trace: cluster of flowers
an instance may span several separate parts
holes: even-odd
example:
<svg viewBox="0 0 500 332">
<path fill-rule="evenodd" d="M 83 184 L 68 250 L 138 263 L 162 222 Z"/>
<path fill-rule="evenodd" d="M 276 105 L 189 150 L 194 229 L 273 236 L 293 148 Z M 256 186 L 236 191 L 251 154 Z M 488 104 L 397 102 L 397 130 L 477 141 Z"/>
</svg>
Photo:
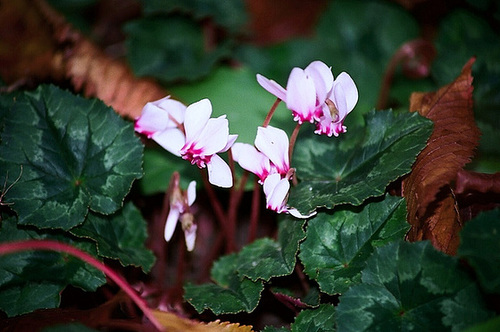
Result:
<svg viewBox="0 0 500 332">
<path fill-rule="evenodd" d="M 244 169 L 258 176 L 266 197 L 267 208 L 279 213 L 286 212 L 298 217 L 307 217 L 286 205 L 291 179 L 294 174 L 294 169 L 290 167 L 288 135 L 282 130 L 271 126 L 258 127 L 254 145 L 235 142 L 238 136 L 229 134 L 229 124 L 225 115 L 211 119 L 212 105 L 207 98 L 187 106 L 168 97 L 146 104 L 141 115 L 135 122 L 135 130 L 153 140 L 168 151 L 202 168 L 207 168 L 209 182 L 214 185 L 225 188 L 233 187 L 233 174 L 227 163 L 218 155 L 231 149 L 234 160 Z M 287 108 L 291 110 L 294 120 L 301 124 L 305 122 L 315 123 L 316 127 L 315 133 L 330 136 L 346 132 L 343 122 L 348 113 L 352 111 L 358 100 L 358 93 L 355 83 L 347 73 L 343 72 L 335 80 L 329 67 L 321 61 L 314 61 L 304 69 L 292 68 L 285 90 L 281 85 L 258 74 L 257 81 L 265 89 L 287 104 Z M 181 191 L 170 201 L 170 210 L 165 229 L 165 240 L 170 240 L 178 220 L 186 219 L 185 215 L 189 214 L 189 206 L 193 203 L 195 195 L 194 181 L 185 193 Z M 196 226 L 192 221 L 183 224 L 188 250 L 192 250 L 194 245 Z"/>
</svg>

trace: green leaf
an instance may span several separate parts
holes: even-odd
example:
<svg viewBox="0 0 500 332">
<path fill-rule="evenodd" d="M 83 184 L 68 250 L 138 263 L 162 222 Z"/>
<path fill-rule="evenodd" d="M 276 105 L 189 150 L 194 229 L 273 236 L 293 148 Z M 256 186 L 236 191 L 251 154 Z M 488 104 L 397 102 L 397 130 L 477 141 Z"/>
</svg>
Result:
<svg viewBox="0 0 500 332">
<path fill-rule="evenodd" d="M 402 239 L 410 227 L 406 222 L 406 205 L 404 199 L 391 196 L 386 196 L 384 200 L 369 203 L 357 208 L 347 207 L 335 209 L 332 213 L 321 213 L 308 222 L 305 241 L 301 243 L 299 257 L 304 266 L 304 272 L 311 278 L 317 280 L 322 291 L 329 294 L 343 293 L 355 284 L 359 283 L 361 279 L 361 271 L 364 267 L 367 259 L 373 251 L 375 247 L 383 245 L 394 240 Z"/>
<path fill-rule="evenodd" d="M 91 239 L 96 242 L 99 256 L 114 259 L 118 259 L 123 266 L 132 265 L 137 266 L 141 266 L 144 272 L 148 272 L 151 268 L 155 259 L 153 253 L 144 246 L 144 244 L 148 235 L 145 221 L 142 217 L 140 211 L 131 203 L 127 203 L 123 208 L 114 214 L 109 216 L 100 215 L 95 213 L 90 213 L 83 224 L 71 229 L 71 233 L 79 237 Z"/>
<path fill-rule="evenodd" d="M 53 308 L 59 305 L 61 291 L 70 284 L 88 291 L 94 291 L 106 282 L 105 276 L 100 271 L 80 260 L 68 254 L 46 251 L 26 251 L 8 255 L 0 256 L 0 309 L 4 310 L 9 316 L 19 315 L 41 308 Z M 85 240 L 73 240 L 61 233 L 52 231 L 48 232 L 36 231 L 19 227 L 14 218 L 2 220 L 0 236 L 0 243 L 23 240 L 48 239 L 67 243 L 95 256 L 97 255 L 95 246 L 92 242 Z"/>
<path fill-rule="evenodd" d="M 336 331 L 335 326 L 335 306 L 327 304 L 322 304 L 316 309 L 311 309 L 302 311 L 296 318 L 294 322 L 291 327 L 291 331 L 294 332 L 306 331 L 311 332 Z"/>
<path fill-rule="evenodd" d="M 303 228 L 305 221 L 286 216 L 280 221 L 277 241 L 267 238 L 262 238 L 255 241 L 251 244 L 244 247 L 238 255 L 239 256 L 237 270 L 240 275 L 247 277 L 254 281 L 261 279 L 268 282 L 272 277 L 276 277 L 288 275 L 292 273 L 295 267 L 296 257 L 299 247 L 299 242 L 304 239 L 305 235 Z"/>
<path fill-rule="evenodd" d="M 425 331 L 455 331 L 488 318 L 491 314 L 486 308 L 483 300 L 467 272 L 461 270 L 457 259 L 436 251 L 429 242 L 405 243 L 407 242 L 395 242 L 375 250 L 362 273 L 362 283 L 354 286 L 341 296 L 337 311 L 337 326 L 339 331 L 371 331 L 375 330 L 398 331 L 420 330 Z M 474 308 L 472 316 L 462 315 L 465 307 Z"/>
<path fill-rule="evenodd" d="M 500 209 L 480 213 L 476 218 L 467 223 L 460 233 L 461 243 L 458 249 L 458 256 L 466 260 L 474 269 L 481 285 L 487 292 L 496 293 L 500 293 Z"/>
<path fill-rule="evenodd" d="M 256 80 L 256 73 L 245 67 L 237 68 L 221 67 L 203 81 L 191 84 L 173 86 L 169 89 L 173 95 L 187 103 L 192 103 L 198 101 L 204 96 L 208 96 L 212 102 L 213 110 L 212 116 L 217 117 L 226 114 L 230 124 L 230 133 L 238 134 L 238 142 L 253 144 L 257 133 L 257 127 L 261 126 L 276 98 L 261 87 Z M 291 133 L 295 125 L 290 111 L 281 102 L 272 119 L 271 124 Z"/>
<path fill-rule="evenodd" d="M 251 312 L 255 309 L 260 299 L 261 293 L 264 287 L 262 281 L 252 281 L 246 277 L 240 278 L 236 271 L 238 257 L 237 253 L 220 258 L 214 265 L 211 272 L 212 278 L 216 284 L 209 284 L 195 285 L 188 283 L 184 288 L 185 291 L 184 298 L 200 313 L 209 308 L 215 315 L 231 313 L 237 313 L 242 311 Z"/>
<path fill-rule="evenodd" d="M 415 113 L 397 113 L 390 111 L 373 111 L 366 115 L 366 133 L 360 133 L 353 129 L 337 139 L 324 136 L 310 135 L 297 141 L 292 163 L 297 170 L 297 175 L 300 180 L 299 184 L 290 190 L 288 205 L 297 208 L 302 214 L 307 215 L 319 207 L 325 207 L 330 209 L 340 204 L 360 205 L 368 198 L 382 195 L 385 191 L 386 185 L 411 171 L 411 167 L 418 153 L 425 147 L 427 139 L 432 131 L 432 122 Z"/>
<path fill-rule="evenodd" d="M 466 332 L 496 332 L 500 330 L 500 316 L 496 316 L 496 317 L 489 320 L 485 322 L 478 324 L 475 325 L 463 331 Z"/>
<path fill-rule="evenodd" d="M 216 24 L 226 27 L 232 31 L 239 31 L 245 24 L 247 18 L 244 1 L 240 0 L 211 1 L 201 0 L 172 0 L 168 1 L 160 0 L 141 0 L 143 5 L 144 13 L 148 15 L 166 13 L 179 12 L 190 14 L 198 20 L 204 19 L 208 17 L 213 19 Z"/>
<path fill-rule="evenodd" d="M 192 80 L 200 78 L 208 74 L 216 62 L 229 51 L 226 44 L 218 45 L 213 51 L 205 51 L 204 38 L 202 28 L 198 23 L 186 17 L 180 16 L 163 17 L 159 16 L 142 18 L 125 24 L 125 31 L 129 34 L 126 43 L 128 51 L 127 58 L 135 74 L 139 76 L 150 76 L 165 82 L 174 82 L 180 80 Z"/>
<path fill-rule="evenodd" d="M 277 327 L 271 326 L 267 326 L 261 331 L 264 332 L 288 332 L 291 330 L 284 327 Z"/>
<path fill-rule="evenodd" d="M 6 201 L 11 202 L 19 217 L 19 223 L 34 225 L 40 228 L 61 228 L 67 230 L 83 222 L 89 209 L 99 213 L 108 214 L 115 212 L 121 207 L 125 195 L 129 192 L 132 182 L 142 175 L 141 163 L 143 146 L 135 135 L 132 124 L 119 117 L 113 110 L 97 100 L 89 100 L 73 95 L 54 86 L 40 86 L 36 91 L 25 93 L 10 100 L 10 108 L 0 110 L 5 114 L 0 153 L 0 180 L 3 184 L 8 172 L 8 184 L 12 183 L 17 175 L 22 171 L 22 176 L 6 195 Z"/>
<path fill-rule="evenodd" d="M 80 323 L 69 323 L 67 324 L 59 324 L 48 327 L 45 328 L 40 331 L 44 332 L 97 332 L 98 330 L 93 329 L 86 326 Z"/>
</svg>

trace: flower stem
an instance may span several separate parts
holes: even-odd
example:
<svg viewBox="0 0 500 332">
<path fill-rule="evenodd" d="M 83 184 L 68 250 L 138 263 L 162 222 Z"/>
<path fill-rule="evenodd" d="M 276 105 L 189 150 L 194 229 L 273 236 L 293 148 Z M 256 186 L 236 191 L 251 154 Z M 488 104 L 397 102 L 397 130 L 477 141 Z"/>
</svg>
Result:
<svg viewBox="0 0 500 332">
<path fill-rule="evenodd" d="M 291 163 L 293 152 L 294 146 L 301 126 L 300 122 L 299 124 L 298 122 L 294 129 L 290 138 L 289 147 L 289 159 L 291 165 Z"/>
<path fill-rule="evenodd" d="M 266 127 L 268 126 L 275 111 L 277 107 L 281 101 L 281 99 L 277 98 L 276 100 L 269 111 L 263 123 L 262 127 Z"/>
<path fill-rule="evenodd" d="M 0 255 L 4 255 L 19 252 L 33 250 L 47 250 L 67 253 L 80 259 L 91 265 L 104 273 L 120 287 L 129 296 L 156 328 L 159 331 L 164 331 L 164 328 L 154 315 L 152 310 L 148 307 L 146 303 L 136 292 L 124 278 L 119 275 L 113 270 L 87 253 L 67 244 L 50 240 L 27 240 L 25 241 L 17 241 L 0 244 Z"/>
</svg>

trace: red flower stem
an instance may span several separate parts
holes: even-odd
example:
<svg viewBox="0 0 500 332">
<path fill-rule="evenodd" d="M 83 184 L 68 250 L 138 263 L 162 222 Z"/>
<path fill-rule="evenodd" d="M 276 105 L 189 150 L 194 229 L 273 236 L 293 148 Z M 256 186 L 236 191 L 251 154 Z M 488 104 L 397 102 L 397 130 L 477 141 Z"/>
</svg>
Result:
<svg viewBox="0 0 500 332">
<path fill-rule="evenodd" d="M 291 165 L 291 163 L 293 152 L 294 146 L 301 126 L 301 124 L 297 123 L 296 127 L 294 129 L 290 138 L 289 147 L 289 159 Z"/>
<path fill-rule="evenodd" d="M 277 99 L 272 106 L 265 119 L 263 123 L 262 127 L 266 127 L 268 126 L 275 111 L 277 107 L 281 101 L 281 99 L 277 98 Z"/>
<path fill-rule="evenodd" d="M 234 231 L 229 224 L 227 217 L 209 181 L 206 173 L 204 170 L 200 170 L 204 185 L 206 191 L 211 204 L 222 229 L 226 236 L 226 252 L 228 253 L 233 252 L 235 248 L 234 239 Z"/>
<path fill-rule="evenodd" d="M 260 215 L 260 203 L 261 191 L 261 187 L 258 181 L 257 177 L 255 177 L 254 187 L 252 197 L 251 213 L 250 220 L 249 232 L 247 242 L 250 243 L 255 240 L 257 234 L 258 222 Z"/>
<path fill-rule="evenodd" d="M 4 255 L 18 252 L 34 250 L 47 250 L 67 253 L 80 259 L 96 268 L 104 273 L 112 280 L 129 296 L 156 328 L 159 331 L 164 331 L 163 327 L 153 314 L 152 310 L 148 307 L 146 303 L 129 284 L 126 280 L 110 268 L 87 253 L 67 244 L 49 240 L 28 240 L 24 241 L 19 241 L 0 244 L 0 255 Z"/>
</svg>

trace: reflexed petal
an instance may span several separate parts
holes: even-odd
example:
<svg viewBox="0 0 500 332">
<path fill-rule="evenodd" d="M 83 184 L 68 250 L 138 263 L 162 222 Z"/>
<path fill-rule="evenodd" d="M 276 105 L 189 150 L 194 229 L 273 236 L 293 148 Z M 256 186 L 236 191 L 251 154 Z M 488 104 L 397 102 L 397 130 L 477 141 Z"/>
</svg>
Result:
<svg viewBox="0 0 500 332">
<path fill-rule="evenodd" d="M 289 208 L 288 210 L 287 208 L 287 212 L 293 216 L 297 218 L 304 219 L 310 218 L 311 217 L 317 214 L 317 212 L 315 211 L 307 215 L 302 215 L 297 209 L 293 208 Z"/>
<path fill-rule="evenodd" d="M 260 152 L 253 146 L 249 144 L 241 143 L 235 143 L 232 148 L 233 159 L 244 169 L 255 174 L 263 181 L 269 172 L 270 170 L 270 165 L 269 160 L 264 154 Z"/>
<path fill-rule="evenodd" d="M 177 224 L 180 215 L 180 211 L 174 206 L 171 206 L 170 209 L 166 222 L 164 233 L 164 237 L 167 242 L 170 240 L 173 234 Z"/>
<path fill-rule="evenodd" d="M 188 186 L 187 191 L 187 195 L 188 205 L 191 206 L 194 202 L 196 198 L 196 181 L 191 181 Z"/>
<path fill-rule="evenodd" d="M 225 152 L 229 150 L 233 145 L 238 137 L 238 135 L 229 135 L 228 138 L 226 146 L 220 151 L 218 152 Z"/>
<path fill-rule="evenodd" d="M 233 184 L 232 173 L 229 167 L 225 161 L 218 155 L 214 154 L 211 159 L 209 163 L 207 163 L 208 177 L 209 182 L 214 185 L 225 188 L 230 188 Z"/>
<path fill-rule="evenodd" d="M 287 134 L 283 130 L 270 126 L 265 127 L 259 127 L 255 141 L 255 145 L 259 151 L 260 151 L 269 158 L 272 163 L 278 168 L 278 171 L 284 175 L 288 171 L 289 167 L 288 151 L 289 147 L 289 142 Z"/>
<path fill-rule="evenodd" d="M 199 149 L 203 150 L 203 155 L 211 155 L 221 151 L 227 145 L 229 134 L 229 125 L 228 121 L 225 117 L 225 115 L 215 118 L 211 118 L 206 122 L 206 126 L 204 127 L 199 135 L 196 139 L 194 144 L 193 149 Z"/>
<path fill-rule="evenodd" d="M 180 130 L 176 128 L 170 129 L 155 133 L 152 137 L 152 139 L 165 149 L 176 156 L 180 156 L 180 149 L 184 146 L 185 142 L 185 136 Z"/>
<path fill-rule="evenodd" d="M 348 73 L 342 72 L 335 80 L 335 84 L 341 85 L 344 93 L 347 105 L 347 113 L 353 110 L 353 109 L 357 103 L 358 99 L 358 91 L 356 85 Z"/>
<path fill-rule="evenodd" d="M 285 202 L 290 186 L 289 182 L 286 178 L 280 179 L 280 174 L 273 174 L 268 176 L 264 182 L 264 192 L 266 196 L 266 200 L 267 208 L 275 211 L 280 213 L 286 210 Z"/>
<path fill-rule="evenodd" d="M 159 108 L 152 103 L 147 103 L 144 107 L 142 111 L 141 116 L 136 120 L 135 125 L 135 131 L 147 135 L 149 139 L 154 133 L 166 129 L 170 121 L 168 116 L 168 112 L 164 110 Z"/>
<path fill-rule="evenodd" d="M 258 83 L 266 90 L 277 97 L 278 98 L 282 100 L 286 100 L 286 92 L 284 88 L 276 82 L 272 80 L 270 80 L 263 76 L 259 74 L 256 75 Z"/>
<path fill-rule="evenodd" d="M 333 101 L 339 113 L 337 119 L 332 119 L 336 122 L 342 122 L 348 113 L 349 111 L 347 107 L 346 95 L 345 94 L 342 85 L 338 84 L 334 84 L 333 97 Z"/>
<path fill-rule="evenodd" d="M 169 96 L 154 102 L 159 108 L 160 108 L 168 112 L 177 122 L 182 124 L 184 121 L 186 106 L 182 103 L 176 100 L 172 99 L 171 100 Z"/>
<path fill-rule="evenodd" d="M 185 117 L 184 125 L 186 134 L 186 142 L 190 143 L 197 139 L 206 125 L 210 117 L 212 112 L 212 108 L 211 103 L 208 99 L 204 99 L 199 101 L 188 106 L 186 110 Z"/>
<path fill-rule="evenodd" d="M 195 224 L 193 224 L 189 229 L 185 230 L 184 231 L 186 246 L 188 251 L 192 251 L 193 250 L 195 245 L 196 235 L 197 225 Z"/>
<path fill-rule="evenodd" d="M 314 113 L 316 105 L 316 92 L 314 83 L 312 78 L 307 75 L 301 68 L 293 68 L 288 80 L 286 91 L 286 104 L 289 109 L 297 113 L 299 117 L 299 124 L 303 121 L 309 121 L 313 120 Z"/>
<path fill-rule="evenodd" d="M 320 61 L 314 61 L 303 70 L 313 79 L 316 91 L 316 94 L 319 101 L 321 103 L 325 100 L 327 95 L 331 90 L 333 86 L 334 78 L 330 68 L 324 63 Z"/>
</svg>

